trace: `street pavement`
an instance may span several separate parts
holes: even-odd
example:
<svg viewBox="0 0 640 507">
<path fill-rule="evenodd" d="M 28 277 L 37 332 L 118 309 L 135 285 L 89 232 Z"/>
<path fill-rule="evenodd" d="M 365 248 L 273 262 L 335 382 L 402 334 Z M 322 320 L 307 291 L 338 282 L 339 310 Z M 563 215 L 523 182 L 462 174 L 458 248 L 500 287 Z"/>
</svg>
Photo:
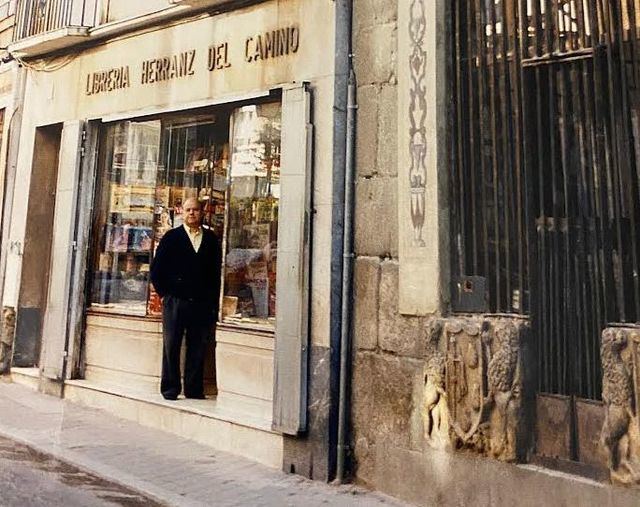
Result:
<svg viewBox="0 0 640 507">
<path fill-rule="evenodd" d="M 48 507 L 54 505 L 63 505 L 67 507 L 104 507 L 116 505 L 131 507 L 163 507 L 158 502 L 119 484 L 110 482 L 14 441 L 0 437 L 0 505 L 7 507 Z"/>
<path fill-rule="evenodd" d="M 336 487 L 278 471 L 239 457 L 161 431 L 148 428 L 103 412 L 39 393 L 17 384 L 0 382 L 0 435 L 6 438 L 0 440 L 0 505 L 26 507 L 66 505 L 120 505 L 130 507 L 142 505 L 209 506 L 401 506 L 406 505 L 383 495 L 350 485 Z"/>
</svg>

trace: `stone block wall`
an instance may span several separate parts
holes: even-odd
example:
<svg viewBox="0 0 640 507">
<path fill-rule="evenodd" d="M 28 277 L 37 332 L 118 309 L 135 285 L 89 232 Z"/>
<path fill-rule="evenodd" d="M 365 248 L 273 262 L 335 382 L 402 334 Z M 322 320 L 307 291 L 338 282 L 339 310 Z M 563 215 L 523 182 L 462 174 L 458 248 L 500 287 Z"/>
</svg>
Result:
<svg viewBox="0 0 640 507">
<path fill-rule="evenodd" d="M 398 3 L 392 0 L 355 0 L 353 34 L 354 65 L 358 83 L 358 104 L 356 165 L 354 303 L 354 336 L 352 386 L 352 443 L 357 480 L 378 487 L 381 449 L 389 447 L 415 452 L 421 451 L 423 443 L 423 429 L 420 411 L 426 341 L 424 337 L 430 321 L 428 317 L 406 317 L 398 312 L 398 264 L 397 142 L 398 138 L 397 57 Z"/>
<path fill-rule="evenodd" d="M 629 491 L 526 465 L 533 443 L 533 362 L 528 320 L 519 318 L 436 314 L 418 317 L 399 313 L 398 197 L 398 8 L 404 4 L 396 0 L 354 0 L 353 50 L 358 89 L 355 224 L 354 313 L 351 400 L 351 447 L 356 481 L 419 505 L 532 505 L 638 505 L 638 496 Z M 635 473 L 635 433 L 612 442 L 615 465 L 627 467 L 621 456 L 629 456 Z M 430 233 L 425 238 L 429 248 L 438 248 L 439 238 Z M 617 407 L 610 407 L 612 425 Z M 439 226 L 446 229 L 446 219 Z"/>
</svg>

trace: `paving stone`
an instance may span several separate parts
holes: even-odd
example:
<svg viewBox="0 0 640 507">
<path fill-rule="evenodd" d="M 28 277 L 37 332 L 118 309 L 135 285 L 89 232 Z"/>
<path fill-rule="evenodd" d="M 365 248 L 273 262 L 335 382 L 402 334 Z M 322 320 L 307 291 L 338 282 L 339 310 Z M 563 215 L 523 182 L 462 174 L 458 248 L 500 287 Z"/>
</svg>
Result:
<svg viewBox="0 0 640 507">
<path fill-rule="evenodd" d="M 266 505 L 301 505 L 308 507 L 319 505 L 361 506 L 394 505 L 405 505 L 383 495 L 350 486 L 333 487 L 323 483 L 311 481 L 295 475 L 288 475 L 253 462 L 167 433 L 122 420 L 107 413 L 48 396 L 15 384 L 0 383 L 0 434 L 109 480 L 119 483 L 171 505 L 182 506 L 212 505 L 221 506 L 259 504 L 258 499 Z M 215 462 L 203 467 L 212 457 Z"/>
</svg>

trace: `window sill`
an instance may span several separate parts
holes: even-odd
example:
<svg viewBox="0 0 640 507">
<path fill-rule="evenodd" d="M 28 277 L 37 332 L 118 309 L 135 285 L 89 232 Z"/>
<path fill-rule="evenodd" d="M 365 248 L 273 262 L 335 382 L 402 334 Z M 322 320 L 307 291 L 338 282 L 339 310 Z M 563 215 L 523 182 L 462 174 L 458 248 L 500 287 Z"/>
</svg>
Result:
<svg viewBox="0 0 640 507">
<path fill-rule="evenodd" d="M 259 324 L 240 324 L 225 322 L 217 322 L 217 328 L 226 331 L 230 331 L 247 334 L 253 334 L 261 336 L 275 336 L 275 329 L 270 327 L 258 325 Z"/>
<path fill-rule="evenodd" d="M 245 334 L 251 334 L 261 336 L 271 337 L 275 336 L 275 329 L 255 324 L 238 324 L 226 322 L 217 322 L 217 328 L 221 330 Z M 160 323 L 163 319 L 158 315 L 152 315 L 144 316 L 124 313 L 93 308 L 87 310 L 88 316 L 129 320 Z"/>
</svg>

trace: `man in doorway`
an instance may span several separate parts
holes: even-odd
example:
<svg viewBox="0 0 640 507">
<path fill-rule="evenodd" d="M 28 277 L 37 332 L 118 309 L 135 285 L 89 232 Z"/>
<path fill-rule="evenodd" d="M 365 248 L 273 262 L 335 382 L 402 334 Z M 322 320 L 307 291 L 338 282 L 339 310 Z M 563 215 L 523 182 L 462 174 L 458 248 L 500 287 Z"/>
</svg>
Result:
<svg viewBox="0 0 640 507">
<path fill-rule="evenodd" d="M 151 266 L 151 280 L 156 291 L 163 299 L 163 352 L 161 390 L 163 397 L 168 400 L 176 400 L 181 391 L 180 366 L 180 354 L 183 336 L 187 339 L 184 378 L 184 393 L 187 398 L 204 399 L 204 364 L 206 345 L 214 330 L 219 304 L 222 254 L 220 242 L 212 231 L 202 227 L 202 212 L 200 202 L 195 198 L 188 198 L 183 205 L 184 225 L 169 230 L 161 239 Z"/>
</svg>

